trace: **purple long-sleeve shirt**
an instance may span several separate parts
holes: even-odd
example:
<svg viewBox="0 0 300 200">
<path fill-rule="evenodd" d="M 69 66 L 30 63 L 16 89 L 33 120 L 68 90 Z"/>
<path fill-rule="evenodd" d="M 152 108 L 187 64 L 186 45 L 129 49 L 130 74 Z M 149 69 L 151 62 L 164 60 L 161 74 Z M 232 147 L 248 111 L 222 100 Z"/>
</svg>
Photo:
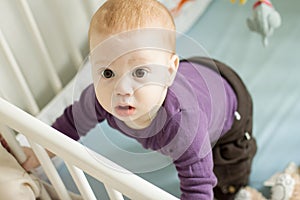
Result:
<svg viewBox="0 0 300 200">
<path fill-rule="evenodd" d="M 111 127 L 116 129 L 128 136 L 136 139 L 145 148 L 155 150 L 171 157 L 178 172 L 182 194 L 180 199 L 184 200 L 213 199 L 213 188 L 216 184 L 217 180 L 213 172 L 213 160 L 211 150 L 213 144 L 220 136 L 230 129 L 234 119 L 234 113 L 237 107 L 237 100 L 233 90 L 230 86 L 219 74 L 212 70 L 195 63 L 181 62 L 174 82 L 168 89 L 167 95 L 164 102 L 157 115 L 150 125 L 150 126 L 144 129 L 136 130 L 128 127 L 122 122 L 104 110 L 97 100 L 93 86 L 91 85 L 86 88 L 81 95 L 80 99 L 70 106 L 65 109 L 64 114 L 55 121 L 53 127 L 75 140 L 79 140 L 80 136 L 84 135 L 99 122 L 106 120 Z"/>
</svg>

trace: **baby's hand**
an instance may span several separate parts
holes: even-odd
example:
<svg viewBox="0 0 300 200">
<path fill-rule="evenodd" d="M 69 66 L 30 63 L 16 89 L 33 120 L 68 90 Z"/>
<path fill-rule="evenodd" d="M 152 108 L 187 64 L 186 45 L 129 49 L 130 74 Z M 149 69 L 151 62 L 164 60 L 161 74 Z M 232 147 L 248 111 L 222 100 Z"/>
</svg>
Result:
<svg viewBox="0 0 300 200">
<path fill-rule="evenodd" d="M 22 167 L 27 171 L 29 172 L 31 170 L 41 165 L 40 164 L 40 163 L 38 159 L 32 149 L 28 147 L 22 147 L 22 148 L 24 152 L 27 157 L 26 161 L 22 163 Z"/>
<path fill-rule="evenodd" d="M 21 164 L 23 168 L 27 171 L 29 171 L 35 168 L 40 166 L 40 163 L 38 159 L 32 149 L 28 147 L 22 147 L 23 150 L 27 158 L 26 161 Z M 56 155 L 51 152 L 47 150 L 46 151 L 50 158 L 54 157 Z"/>
</svg>

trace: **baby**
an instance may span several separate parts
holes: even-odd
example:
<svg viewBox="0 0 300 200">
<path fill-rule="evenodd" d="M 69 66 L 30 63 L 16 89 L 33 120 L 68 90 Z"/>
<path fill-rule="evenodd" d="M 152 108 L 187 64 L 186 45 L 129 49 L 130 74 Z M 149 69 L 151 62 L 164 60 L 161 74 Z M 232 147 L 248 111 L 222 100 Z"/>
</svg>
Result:
<svg viewBox="0 0 300 200">
<path fill-rule="evenodd" d="M 77 141 L 98 123 L 106 120 L 111 127 L 136 140 L 145 148 L 157 151 L 171 158 L 178 172 L 182 194 L 180 198 L 186 200 L 211 199 L 232 199 L 239 188 L 247 184 L 250 172 L 252 160 L 256 151 L 256 145 L 255 140 L 252 136 L 252 100 L 246 88 L 236 73 L 224 64 L 215 60 L 199 57 L 180 61 L 176 51 L 176 31 L 173 18 L 170 13 L 162 4 L 155 0 L 108 0 L 98 9 L 92 18 L 89 31 L 90 57 L 92 68 L 93 84 L 87 87 L 82 93 L 79 100 L 65 109 L 63 115 L 56 120 L 53 127 Z M 27 152 L 29 159 L 23 166 L 28 170 L 36 164 L 35 157 Z"/>
</svg>

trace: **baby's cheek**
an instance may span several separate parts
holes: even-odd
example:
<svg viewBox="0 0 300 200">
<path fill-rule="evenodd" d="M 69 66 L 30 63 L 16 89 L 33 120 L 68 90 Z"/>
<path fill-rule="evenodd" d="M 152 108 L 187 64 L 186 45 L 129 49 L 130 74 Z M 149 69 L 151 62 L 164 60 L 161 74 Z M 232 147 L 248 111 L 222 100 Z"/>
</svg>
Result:
<svg viewBox="0 0 300 200">
<path fill-rule="evenodd" d="M 164 93 L 165 88 L 161 86 L 155 85 L 148 85 L 146 86 L 145 86 L 136 91 L 135 95 L 137 100 L 142 103 L 143 103 L 148 106 L 152 105 L 156 105 L 159 104 L 164 97 L 165 96 Z"/>
<path fill-rule="evenodd" d="M 111 108 L 112 104 L 111 96 L 110 92 L 105 89 L 97 87 L 95 93 L 96 93 L 96 97 L 98 102 L 103 108 L 107 110 Z"/>
</svg>

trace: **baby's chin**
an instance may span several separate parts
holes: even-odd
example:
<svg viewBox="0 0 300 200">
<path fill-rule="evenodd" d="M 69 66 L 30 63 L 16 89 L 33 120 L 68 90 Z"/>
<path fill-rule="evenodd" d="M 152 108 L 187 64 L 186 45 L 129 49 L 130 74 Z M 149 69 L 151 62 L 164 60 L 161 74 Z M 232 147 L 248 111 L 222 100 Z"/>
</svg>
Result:
<svg viewBox="0 0 300 200">
<path fill-rule="evenodd" d="M 132 116 L 128 117 L 123 117 L 116 114 L 111 114 L 119 120 L 123 122 L 125 124 L 130 128 L 135 129 L 142 129 L 146 128 L 151 124 L 152 120 L 149 115 L 149 113 L 147 113 L 143 115 L 140 114 L 139 116 L 137 115 Z"/>
</svg>

